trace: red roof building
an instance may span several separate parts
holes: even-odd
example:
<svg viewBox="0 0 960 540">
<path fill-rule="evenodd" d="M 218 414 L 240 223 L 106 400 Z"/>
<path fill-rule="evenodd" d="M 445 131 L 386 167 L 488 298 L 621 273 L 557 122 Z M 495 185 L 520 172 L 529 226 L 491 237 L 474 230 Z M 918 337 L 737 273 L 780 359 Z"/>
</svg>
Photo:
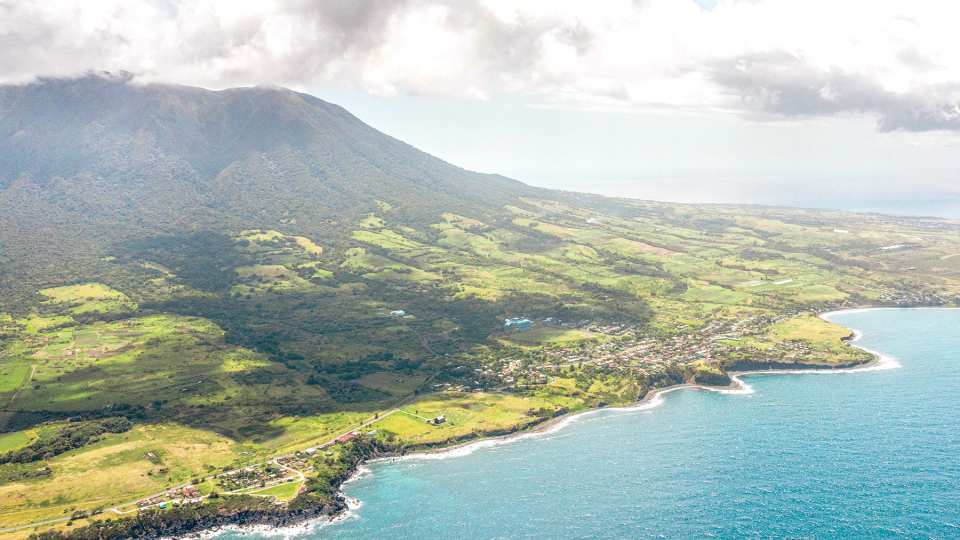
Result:
<svg viewBox="0 0 960 540">
<path fill-rule="evenodd" d="M 337 442 L 344 443 L 348 442 L 356 437 L 356 433 L 355 432 L 351 432 L 346 434 L 345 434 L 337 438 Z"/>
</svg>

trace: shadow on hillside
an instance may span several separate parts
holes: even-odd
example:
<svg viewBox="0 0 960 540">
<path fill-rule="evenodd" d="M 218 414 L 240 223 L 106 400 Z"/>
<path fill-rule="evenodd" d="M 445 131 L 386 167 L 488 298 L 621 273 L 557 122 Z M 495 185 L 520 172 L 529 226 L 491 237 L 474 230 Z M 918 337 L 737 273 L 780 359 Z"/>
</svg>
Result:
<svg viewBox="0 0 960 540">
<path fill-rule="evenodd" d="M 435 383 L 463 383 L 473 370 L 456 369 L 456 354 L 470 351 L 501 330 L 503 317 L 558 318 L 565 320 L 612 319 L 645 323 L 651 310 L 641 300 L 592 284 L 581 284 L 581 289 L 597 300 L 589 307 L 576 299 L 517 291 L 493 300 L 457 295 L 459 288 L 451 275 L 440 283 L 366 277 L 341 271 L 312 289 L 283 293 L 262 293 L 245 297 L 228 294 L 237 277 L 233 268 L 256 263 L 230 237 L 216 232 L 154 238 L 123 246 L 128 262 L 153 261 L 166 267 L 190 287 L 210 293 L 141 305 L 141 313 L 166 313 L 207 318 L 224 330 L 225 347 L 237 346 L 259 353 L 271 362 L 237 374 L 197 376 L 198 384 L 188 380 L 158 387 L 155 393 L 140 394 L 130 404 L 120 388 L 95 383 L 107 375 L 94 366 L 69 375 L 74 382 L 88 381 L 91 398 L 71 402 L 69 411 L 12 411 L 8 428 L 22 429 L 44 421 L 70 417 L 89 418 L 122 414 L 140 422 L 174 421 L 187 426 L 213 431 L 239 441 L 262 441 L 283 435 L 286 429 L 276 420 L 286 417 L 305 417 L 342 411 L 372 414 L 397 402 L 401 396 L 363 383 L 362 378 L 386 373 L 387 382 L 414 375 L 427 380 L 416 390 L 429 393 Z M 404 309 L 411 317 L 397 318 L 389 314 L 391 309 Z M 125 403 L 123 411 L 111 403 Z M 147 367 L 133 364 L 131 370 Z"/>
</svg>

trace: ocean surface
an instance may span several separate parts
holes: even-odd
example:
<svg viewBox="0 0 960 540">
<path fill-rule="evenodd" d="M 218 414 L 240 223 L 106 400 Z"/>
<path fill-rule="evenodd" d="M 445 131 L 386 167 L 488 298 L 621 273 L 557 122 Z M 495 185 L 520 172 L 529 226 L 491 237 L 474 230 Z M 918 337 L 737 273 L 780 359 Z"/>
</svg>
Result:
<svg viewBox="0 0 960 540">
<path fill-rule="evenodd" d="M 829 374 L 743 375 L 748 391 L 735 394 L 683 389 L 660 396 L 659 405 L 642 410 L 606 410 L 576 417 L 559 429 L 502 444 L 483 443 L 445 455 L 370 464 L 366 473 L 344 487 L 346 494 L 360 502 L 345 519 L 308 530 L 221 534 L 220 539 L 287 536 L 308 539 L 681 538 L 703 537 L 856 538 L 871 537 L 960 538 L 960 310 L 889 310 L 839 313 L 831 318 L 862 333 L 856 344 L 886 355 L 885 369 Z"/>
</svg>

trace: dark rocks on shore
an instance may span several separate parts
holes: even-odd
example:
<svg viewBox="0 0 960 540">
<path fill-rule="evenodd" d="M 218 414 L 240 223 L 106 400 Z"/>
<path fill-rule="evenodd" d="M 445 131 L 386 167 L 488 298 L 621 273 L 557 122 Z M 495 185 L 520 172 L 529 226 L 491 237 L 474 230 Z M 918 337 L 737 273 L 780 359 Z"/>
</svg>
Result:
<svg viewBox="0 0 960 540">
<path fill-rule="evenodd" d="M 693 379 L 693 383 L 712 386 L 727 386 L 731 384 L 732 380 L 729 375 L 725 372 L 719 370 L 715 372 L 698 372 Z"/>
<path fill-rule="evenodd" d="M 860 366 L 871 360 L 859 361 L 853 361 L 833 364 L 772 361 L 740 360 L 723 365 L 727 371 L 762 371 L 785 370 L 802 370 L 845 369 Z"/>
<path fill-rule="evenodd" d="M 346 509 L 344 497 L 336 497 L 328 501 L 316 501 L 296 508 L 280 506 L 264 499 L 250 496 L 239 496 L 225 499 L 216 503 L 208 502 L 189 504 L 166 510 L 153 510 L 141 512 L 134 518 L 98 521 L 71 531 L 50 531 L 32 535 L 31 538 L 39 540 L 98 540 L 130 538 L 156 539 L 166 537 L 184 536 L 229 525 L 239 526 L 266 525 L 278 527 L 288 526 L 311 519 L 333 515 Z"/>
</svg>

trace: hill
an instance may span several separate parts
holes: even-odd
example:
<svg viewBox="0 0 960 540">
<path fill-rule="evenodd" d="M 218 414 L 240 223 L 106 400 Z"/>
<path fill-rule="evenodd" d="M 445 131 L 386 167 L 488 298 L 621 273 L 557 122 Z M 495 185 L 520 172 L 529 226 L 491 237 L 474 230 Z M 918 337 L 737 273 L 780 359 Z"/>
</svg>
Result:
<svg viewBox="0 0 960 540">
<path fill-rule="evenodd" d="M 834 368 L 869 362 L 871 356 L 845 343 L 850 332 L 815 316 L 821 310 L 864 305 L 955 305 L 960 289 L 960 222 L 800 209 L 675 204 L 613 199 L 533 188 L 503 177 L 464 171 L 378 132 L 341 108 L 305 94 L 270 87 L 215 91 L 171 85 L 137 85 L 126 76 L 93 75 L 0 88 L 0 514 L 0 535 L 22 536 L 38 524 L 59 529 L 112 517 L 75 537 L 125 537 L 203 528 L 232 513 L 275 521 L 282 507 L 301 517 L 342 508 L 335 490 L 358 461 L 375 454 L 448 444 L 475 437 L 510 432 L 580 408 L 635 402 L 653 389 L 683 382 L 726 385 L 731 368 Z M 172 514 L 158 510 L 175 501 L 186 505 Z"/>
</svg>

